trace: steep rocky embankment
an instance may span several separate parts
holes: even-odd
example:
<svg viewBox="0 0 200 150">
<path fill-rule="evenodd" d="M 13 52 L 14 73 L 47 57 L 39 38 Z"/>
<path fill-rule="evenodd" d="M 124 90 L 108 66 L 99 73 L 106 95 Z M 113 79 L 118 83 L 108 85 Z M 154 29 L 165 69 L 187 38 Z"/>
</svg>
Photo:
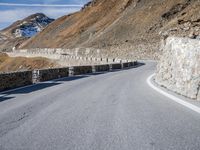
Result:
<svg viewBox="0 0 200 150">
<path fill-rule="evenodd" d="M 148 58 L 157 58 L 159 51 L 158 52 L 161 37 L 171 35 L 189 36 L 193 38 L 198 37 L 200 29 L 200 4 L 199 0 L 122 0 L 94 0 L 89 3 L 79 12 L 62 17 L 56 20 L 43 31 L 36 36 L 27 41 L 20 46 L 20 48 L 61 48 L 70 48 L 83 47 L 100 49 L 99 51 L 115 57 Z"/>
<path fill-rule="evenodd" d="M 10 50 L 14 47 L 16 47 L 16 48 L 23 42 L 37 34 L 37 33 L 42 31 L 47 25 L 54 21 L 54 19 L 49 18 L 43 14 L 39 13 L 35 14 L 34 14 L 22 20 L 20 20 L 14 23 L 8 27 L 0 31 L 0 50 L 4 50 L 5 51 Z"/>
<path fill-rule="evenodd" d="M 171 90 L 188 97 L 193 99 L 200 100 L 200 40 L 185 38 L 179 38 L 171 37 L 166 40 L 166 43 L 163 48 L 163 54 L 159 63 L 157 70 L 156 78 L 155 78 L 157 83 Z"/>
</svg>

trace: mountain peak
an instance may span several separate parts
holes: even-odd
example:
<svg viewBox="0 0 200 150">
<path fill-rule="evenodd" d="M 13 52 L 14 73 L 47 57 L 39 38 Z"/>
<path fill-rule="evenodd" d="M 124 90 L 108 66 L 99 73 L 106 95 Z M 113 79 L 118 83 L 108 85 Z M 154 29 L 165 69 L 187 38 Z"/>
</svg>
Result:
<svg viewBox="0 0 200 150">
<path fill-rule="evenodd" d="M 41 13 L 35 13 L 37 14 L 33 14 L 25 18 L 26 19 L 19 20 L 13 23 L 13 24 L 6 28 L 0 31 L 0 49 L 5 50 L 3 51 L 10 50 L 17 45 L 19 45 L 25 41 L 26 40 L 34 36 L 39 32 L 41 31 L 46 27 L 52 22 L 55 20 L 46 16 L 45 14 Z"/>
<path fill-rule="evenodd" d="M 2 31 L 3 34 L 8 35 L 14 38 L 19 37 L 27 37 L 27 38 L 31 37 L 35 35 L 39 32 L 43 30 L 47 25 L 54 21 L 55 20 L 48 17 L 42 13 L 37 13 L 32 15 L 31 15 L 22 20 L 17 21 L 10 26 L 6 28 L 3 30 Z"/>
</svg>

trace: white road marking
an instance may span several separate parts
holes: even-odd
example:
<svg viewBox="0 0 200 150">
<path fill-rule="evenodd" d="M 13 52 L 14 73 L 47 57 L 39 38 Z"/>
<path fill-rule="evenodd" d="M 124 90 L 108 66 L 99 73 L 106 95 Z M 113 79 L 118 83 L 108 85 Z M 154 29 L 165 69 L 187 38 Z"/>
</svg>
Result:
<svg viewBox="0 0 200 150">
<path fill-rule="evenodd" d="M 185 101 L 170 94 L 162 90 L 151 83 L 151 81 L 154 75 L 155 77 L 155 74 L 154 74 L 153 74 L 146 79 L 148 80 L 146 80 L 149 86 L 161 94 L 180 104 L 200 114 L 200 107 L 197 107 L 197 106 Z"/>
</svg>

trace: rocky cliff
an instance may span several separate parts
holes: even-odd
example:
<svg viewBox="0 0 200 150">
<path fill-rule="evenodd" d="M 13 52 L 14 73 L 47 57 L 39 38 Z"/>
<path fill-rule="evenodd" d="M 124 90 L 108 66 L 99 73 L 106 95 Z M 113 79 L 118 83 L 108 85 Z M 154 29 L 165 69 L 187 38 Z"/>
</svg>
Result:
<svg viewBox="0 0 200 150">
<path fill-rule="evenodd" d="M 170 37 L 165 42 L 163 49 L 163 54 L 160 61 L 157 69 L 156 78 L 155 78 L 157 83 L 167 88 L 180 94 L 188 97 L 193 99 L 200 100 L 200 40 L 186 38 L 182 38 Z"/>
</svg>

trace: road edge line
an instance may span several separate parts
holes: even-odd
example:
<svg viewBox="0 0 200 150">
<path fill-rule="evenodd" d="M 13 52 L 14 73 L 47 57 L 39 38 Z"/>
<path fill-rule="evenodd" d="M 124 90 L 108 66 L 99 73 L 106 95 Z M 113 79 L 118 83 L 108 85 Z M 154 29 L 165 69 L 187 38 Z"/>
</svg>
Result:
<svg viewBox="0 0 200 150">
<path fill-rule="evenodd" d="M 197 106 L 183 100 L 168 93 L 164 91 L 157 87 L 153 84 L 152 83 L 151 81 L 152 79 L 155 75 L 155 73 L 151 75 L 147 78 L 147 79 L 146 81 L 151 88 L 163 95 L 176 102 L 177 103 L 182 105 L 200 114 L 200 107 L 197 107 Z"/>
</svg>

